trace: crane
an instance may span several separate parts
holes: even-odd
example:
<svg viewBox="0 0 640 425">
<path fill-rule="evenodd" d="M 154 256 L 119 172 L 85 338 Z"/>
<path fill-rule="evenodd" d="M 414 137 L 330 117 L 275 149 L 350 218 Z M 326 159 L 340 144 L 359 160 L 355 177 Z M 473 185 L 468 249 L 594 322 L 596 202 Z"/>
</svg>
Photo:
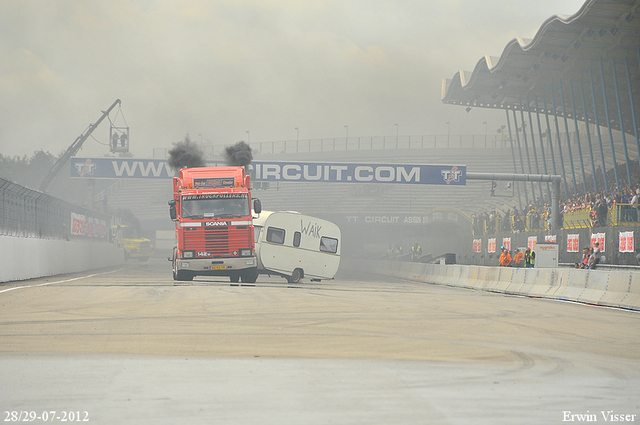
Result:
<svg viewBox="0 0 640 425">
<path fill-rule="evenodd" d="M 61 170 L 78 151 L 79 151 L 83 144 L 90 135 L 109 114 L 115 106 L 121 104 L 121 99 L 116 99 L 112 105 L 107 110 L 103 112 L 102 116 L 93 124 L 92 124 L 76 139 L 56 162 L 52 167 L 39 187 L 39 191 L 46 192 L 49 186 Z"/>
</svg>

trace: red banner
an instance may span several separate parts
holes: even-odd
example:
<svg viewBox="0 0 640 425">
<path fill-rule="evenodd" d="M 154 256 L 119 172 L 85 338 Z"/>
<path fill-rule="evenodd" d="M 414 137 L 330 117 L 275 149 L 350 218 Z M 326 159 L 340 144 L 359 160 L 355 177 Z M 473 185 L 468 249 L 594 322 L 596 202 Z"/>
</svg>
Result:
<svg viewBox="0 0 640 425">
<path fill-rule="evenodd" d="M 86 232 L 86 228 L 87 224 L 86 216 L 79 214 L 71 213 L 71 235 L 84 236 Z"/>
<path fill-rule="evenodd" d="M 605 233 L 596 233 L 591 235 L 591 241 L 590 246 L 591 248 L 595 248 L 595 244 L 597 243 L 599 244 L 599 248 L 601 252 L 605 252 Z"/>
<path fill-rule="evenodd" d="M 474 239 L 473 242 L 473 251 L 477 253 L 480 253 L 481 251 L 481 239 Z"/>
<path fill-rule="evenodd" d="M 579 252 L 579 234 L 567 234 L 567 252 Z"/>
<path fill-rule="evenodd" d="M 619 252 L 634 252 L 634 234 L 633 230 L 628 232 L 619 232 Z"/>
<path fill-rule="evenodd" d="M 528 242 L 527 244 L 528 248 L 534 251 L 537 243 L 537 236 L 532 236 L 528 237 Z"/>
<path fill-rule="evenodd" d="M 489 239 L 488 240 L 488 253 L 495 253 L 496 251 L 496 240 L 495 238 L 491 238 Z"/>
</svg>

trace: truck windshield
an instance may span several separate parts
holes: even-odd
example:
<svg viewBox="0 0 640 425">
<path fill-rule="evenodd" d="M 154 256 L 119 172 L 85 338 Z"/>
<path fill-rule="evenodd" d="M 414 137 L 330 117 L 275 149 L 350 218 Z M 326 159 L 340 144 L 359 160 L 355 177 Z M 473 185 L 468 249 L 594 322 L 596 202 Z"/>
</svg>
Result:
<svg viewBox="0 0 640 425">
<path fill-rule="evenodd" d="M 242 217 L 250 215 L 249 203 L 247 197 L 239 198 L 224 198 L 202 199 L 185 199 L 186 197 L 182 199 L 182 218 L 199 218 L 214 217 L 223 218 Z"/>
</svg>

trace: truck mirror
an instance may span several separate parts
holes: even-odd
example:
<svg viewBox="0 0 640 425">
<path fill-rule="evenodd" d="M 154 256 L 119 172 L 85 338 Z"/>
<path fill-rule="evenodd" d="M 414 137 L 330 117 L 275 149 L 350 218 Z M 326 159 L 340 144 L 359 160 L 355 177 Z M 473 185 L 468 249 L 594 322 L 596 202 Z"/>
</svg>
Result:
<svg viewBox="0 0 640 425">
<path fill-rule="evenodd" d="M 255 213 L 258 214 L 260 214 L 262 210 L 261 203 L 259 199 L 254 199 L 254 204 L 253 208 Z"/>
<path fill-rule="evenodd" d="M 170 207 L 169 213 L 170 211 L 170 217 L 173 221 L 177 220 L 177 216 L 176 201 L 174 200 L 172 200 L 168 202 L 168 203 Z"/>
</svg>

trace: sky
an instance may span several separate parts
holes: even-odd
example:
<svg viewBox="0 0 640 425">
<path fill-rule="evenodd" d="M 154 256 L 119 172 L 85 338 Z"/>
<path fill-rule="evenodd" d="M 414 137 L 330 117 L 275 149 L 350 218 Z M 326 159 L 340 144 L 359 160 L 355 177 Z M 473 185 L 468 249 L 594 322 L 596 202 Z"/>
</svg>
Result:
<svg viewBox="0 0 640 425">
<path fill-rule="evenodd" d="M 505 124 L 504 112 L 475 108 L 467 113 L 464 107 L 441 103 L 442 82 L 461 70 L 471 71 L 484 55 L 499 56 L 508 42 L 516 37 L 532 38 L 545 20 L 556 14 L 573 15 L 585 0 L 128 0 L 0 0 L 0 155 L 30 155 L 41 149 L 56 155 L 68 148 L 118 98 L 123 102 L 109 115 L 116 126 L 130 126 L 130 151 L 139 158 L 152 158 L 155 148 L 169 148 L 188 134 L 194 141 L 221 147 L 243 140 L 251 143 L 303 139 L 349 137 L 454 134 L 485 134 Z M 108 153 L 109 122 L 105 120 L 85 143 L 78 156 L 102 156 Z"/>
</svg>

